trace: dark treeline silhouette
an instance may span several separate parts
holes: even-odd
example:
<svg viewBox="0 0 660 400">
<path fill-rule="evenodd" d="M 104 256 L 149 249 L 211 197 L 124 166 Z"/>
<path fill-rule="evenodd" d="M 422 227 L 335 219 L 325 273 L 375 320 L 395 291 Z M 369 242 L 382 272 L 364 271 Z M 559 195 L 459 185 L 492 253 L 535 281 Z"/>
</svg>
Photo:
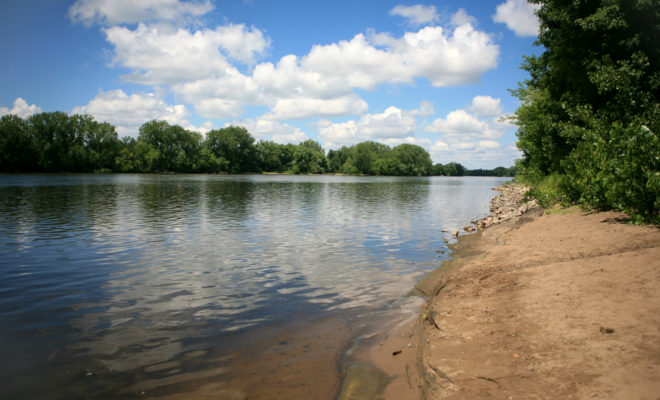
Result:
<svg viewBox="0 0 660 400">
<path fill-rule="evenodd" d="M 14 115 L 5 115 L 0 120 L 0 171 L 7 172 L 140 172 L 228 173 L 273 172 L 303 174 L 339 173 L 373 175 L 418 176 L 438 175 L 455 176 L 477 175 L 488 176 L 505 176 L 511 171 L 501 167 L 494 170 L 469 170 L 457 163 L 433 164 L 427 151 L 418 145 L 404 144 L 393 147 L 370 141 L 326 152 L 318 142 L 309 139 L 299 144 L 280 144 L 270 141 L 256 141 L 245 128 L 232 126 L 207 132 L 205 139 L 201 134 L 155 119 L 140 126 L 138 138 L 119 138 L 114 126 L 106 122 L 100 123 L 88 115 L 68 115 L 63 112 L 43 112 L 24 119 Z"/>
</svg>

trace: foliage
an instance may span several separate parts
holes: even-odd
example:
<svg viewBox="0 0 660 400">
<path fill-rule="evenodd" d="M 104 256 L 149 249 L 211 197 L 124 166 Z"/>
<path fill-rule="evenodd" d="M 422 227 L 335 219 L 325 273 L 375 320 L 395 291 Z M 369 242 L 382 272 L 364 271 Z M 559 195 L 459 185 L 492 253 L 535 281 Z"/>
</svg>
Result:
<svg viewBox="0 0 660 400">
<path fill-rule="evenodd" d="M 451 162 L 444 165 L 440 164 L 433 165 L 433 175 L 442 176 L 463 176 L 469 171 L 464 166 L 459 163 Z"/>
<path fill-rule="evenodd" d="M 36 168 L 34 161 L 36 157 L 36 145 L 29 135 L 26 121 L 14 115 L 5 115 L 0 120 L 0 171 L 30 171 Z"/>
<path fill-rule="evenodd" d="M 168 171 L 191 172 L 198 170 L 201 135 L 197 133 L 188 131 L 177 125 L 170 125 L 165 121 L 152 120 L 142 125 L 139 131 L 138 141 L 151 146 L 157 153 L 152 153 L 156 156 L 151 162 L 151 169 L 157 171 Z"/>
<path fill-rule="evenodd" d="M 556 204 L 568 205 L 570 202 L 565 194 L 566 192 L 565 185 L 566 180 L 564 175 L 558 174 L 555 173 L 544 177 L 538 184 L 532 187 L 526 195 L 528 199 L 533 198 L 537 199 L 542 208 L 548 208 Z"/>
<path fill-rule="evenodd" d="M 321 144 L 313 140 L 307 140 L 299 144 L 280 144 L 270 141 L 256 141 L 245 128 L 232 126 L 208 132 L 204 140 L 201 135 L 165 121 L 151 120 L 140 126 L 138 139 L 127 137 L 118 140 L 115 128 L 107 123 L 100 123 L 87 115 L 69 115 L 59 112 L 37 114 L 25 120 L 13 115 L 5 115 L 0 120 L 0 171 L 94 172 L 178 172 L 229 173 L 272 172 L 303 174 L 343 173 L 350 174 L 406 176 L 448 175 L 459 176 L 470 174 L 494 176 L 507 169 L 469 171 L 460 164 L 454 163 L 432 165 L 428 152 L 418 145 L 402 144 L 393 148 L 381 143 L 369 141 L 331 151 L 326 154 Z"/>
<path fill-rule="evenodd" d="M 538 12 L 541 28 L 537 44 L 544 46 L 544 53 L 537 57 L 527 57 L 522 67 L 531 75 L 514 93 L 522 103 L 514 116 L 518 128 L 518 147 L 523 151 L 523 159 L 517 164 L 520 180 L 540 186 L 548 176 L 562 174 L 559 198 L 577 202 L 589 207 L 620 209 L 630 214 L 634 221 L 658 222 L 660 205 L 660 138 L 660 46 L 660 9 L 656 1 L 640 0 L 569 1 L 563 0 L 532 0 L 541 6 Z"/>
<path fill-rule="evenodd" d="M 256 148 L 254 142 L 255 140 L 244 127 L 240 127 L 231 126 L 226 128 L 211 131 L 207 133 L 207 137 L 203 145 L 217 160 L 226 160 L 226 168 L 223 172 L 238 173 L 253 172 L 257 170 L 256 161 Z"/>
</svg>

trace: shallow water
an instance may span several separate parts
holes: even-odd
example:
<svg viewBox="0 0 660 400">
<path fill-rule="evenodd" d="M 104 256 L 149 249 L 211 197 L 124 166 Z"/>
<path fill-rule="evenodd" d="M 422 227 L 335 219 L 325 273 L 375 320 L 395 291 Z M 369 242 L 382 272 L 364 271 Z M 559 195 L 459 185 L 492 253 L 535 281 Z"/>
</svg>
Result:
<svg viewBox="0 0 660 400">
<path fill-rule="evenodd" d="M 401 307 L 414 282 L 446 258 L 443 229 L 458 229 L 487 212 L 492 188 L 505 180 L 497 178 L 401 178 L 322 176 L 95 175 L 0 175 L 0 343 L 1 398 L 79 398 L 135 397 L 188 394 L 204 387 L 206 391 L 239 398 L 249 392 L 258 397 L 249 373 L 259 367 L 262 388 L 275 388 L 283 375 L 283 357 L 299 360 L 297 374 L 312 373 L 315 357 L 331 364 L 372 313 Z M 326 389 L 302 382 L 298 387 L 317 393 Z M 282 393 L 291 393 L 293 381 L 281 386 Z"/>
</svg>

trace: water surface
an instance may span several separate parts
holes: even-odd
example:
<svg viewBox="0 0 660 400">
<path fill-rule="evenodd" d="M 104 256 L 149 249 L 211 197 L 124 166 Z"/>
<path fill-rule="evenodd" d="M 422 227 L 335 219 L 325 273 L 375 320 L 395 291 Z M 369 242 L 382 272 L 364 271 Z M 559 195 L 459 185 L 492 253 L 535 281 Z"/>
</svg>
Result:
<svg viewBox="0 0 660 400">
<path fill-rule="evenodd" d="M 283 367 L 273 360 L 271 371 L 264 371 L 266 351 L 311 359 L 326 352 L 327 359 L 337 358 L 338 345 L 333 347 L 321 337 L 351 338 L 370 313 L 399 307 L 417 279 L 442 262 L 446 230 L 457 229 L 486 214 L 493 187 L 505 181 L 497 178 L 403 178 L 320 176 L 108 175 L 0 175 L 0 334 L 1 378 L 0 398 L 123 398 L 185 394 L 213 381 L 213 394 L 224 390 L 238 398 L 245 395 L 240 383 L 247 379 L 239 373 L 260 366 L 264 384 L 276 384 Z M 298 351 L 282 334 L 307 341 Z"/>
</svg>

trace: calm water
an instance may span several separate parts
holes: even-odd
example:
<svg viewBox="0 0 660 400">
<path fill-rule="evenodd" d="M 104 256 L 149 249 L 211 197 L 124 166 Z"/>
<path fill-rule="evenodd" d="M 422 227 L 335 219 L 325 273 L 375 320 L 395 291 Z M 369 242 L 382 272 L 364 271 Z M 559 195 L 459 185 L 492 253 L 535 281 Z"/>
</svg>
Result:
<svg viewBox="0 0 660 400">
<path fill-rule="evenodd" d="M 459 228 L 487 212 L 492 188 L 505 180 L 493 178 L 399 178 L 312 176 L 110 175 L 0 175 L 0 358 L 0 398 L 102 398 L 173 394 L 189 391 L 202 376 L 216 381 L 231 377 L 232 367 L 226 356 L 261 341 L 272 326 L 302 328 L 332 315 L 358 326 L 357 318 L 370 312 L 397 307 L 422 274 L 438 266 L 444 256 L 436 251 L 445 249 L 443 229 Z"/>
</svg>

